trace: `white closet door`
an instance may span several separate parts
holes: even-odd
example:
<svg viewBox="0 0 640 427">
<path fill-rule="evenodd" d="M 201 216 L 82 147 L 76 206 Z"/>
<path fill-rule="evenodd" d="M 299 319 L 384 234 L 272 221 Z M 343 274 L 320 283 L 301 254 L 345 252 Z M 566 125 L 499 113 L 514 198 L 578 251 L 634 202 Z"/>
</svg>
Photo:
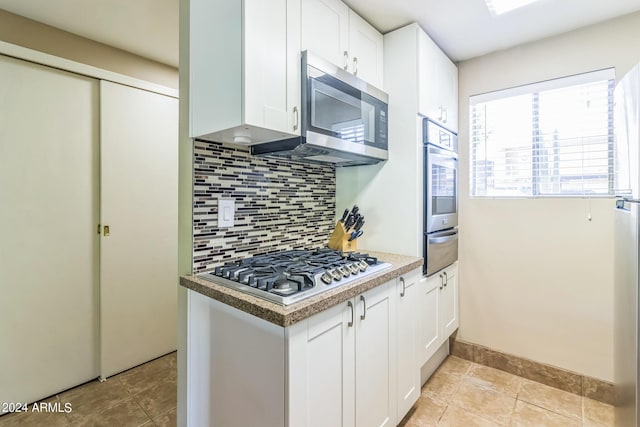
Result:
<svg viewBox="0 0 640 427">
<path fill-rule="evenodd" d="M 95 378 L 99 375 L 98 350 L 98 261 L 99 241 L 96 228 L 98 223 L 99 109 L 99 86 L 96 80 L 0 55 L 0 398 L 0 402 L 32 402 Z"/>
<path fill-rule="evenodd" d="M 177 266 L 178 99 L 104 81 L 101 86 L 101 225 L 109 227 L 109 235 L 101 237 L 100 303 L 101 321 L 101 376 L 105 378 L 176 349 L 176 318 L 178 275 Z"/>
</svg>

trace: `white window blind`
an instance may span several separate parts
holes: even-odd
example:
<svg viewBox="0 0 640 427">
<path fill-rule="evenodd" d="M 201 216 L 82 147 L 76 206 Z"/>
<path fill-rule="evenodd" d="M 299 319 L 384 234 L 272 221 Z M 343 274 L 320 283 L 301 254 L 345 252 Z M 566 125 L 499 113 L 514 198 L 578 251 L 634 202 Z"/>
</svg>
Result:
<svg viewBox="0 0 640 427">
<path fill-rule="evenodd" d="M 614 69 L 607 69 L 470 97 L 470 190 L 473 197 L 498 197 L 607 196 L 613 194 L 613 107 Z"/>
</svg>

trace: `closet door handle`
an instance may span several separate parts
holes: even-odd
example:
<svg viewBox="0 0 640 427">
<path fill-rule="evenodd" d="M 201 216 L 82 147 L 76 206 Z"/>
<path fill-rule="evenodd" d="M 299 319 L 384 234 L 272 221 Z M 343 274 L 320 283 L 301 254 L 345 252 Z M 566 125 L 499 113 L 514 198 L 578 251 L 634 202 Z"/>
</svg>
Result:
<svg viewBox="0 0 640 427">
<path fill-rule="evenodd" d="M 403 277 L 401 277 L 400 280 L 402 284 L 402 290 L 400 294 L 400 297 L 404 297 L 405 296 L 405 292 L 406 288 L 405 285 L 405 281 Z"/>
<path fill-rule="evenodd" d="M 366 316 L 366 301 L 364 296 L 362 295 L 360 295 L 360 301 L 364 302 L 363 303 L 363 313 L 360 317 L 361 320 L 365 320 Z"/>
<path fill-rule="evenodd" d="M 351 301 L 348 301 L 348 306 L 351 310 L 351 320 L 352 321 L 348 322 L 348 327 L 352 327 L 354 322 L 354 309 L 353 305 Z"/>
</svg>

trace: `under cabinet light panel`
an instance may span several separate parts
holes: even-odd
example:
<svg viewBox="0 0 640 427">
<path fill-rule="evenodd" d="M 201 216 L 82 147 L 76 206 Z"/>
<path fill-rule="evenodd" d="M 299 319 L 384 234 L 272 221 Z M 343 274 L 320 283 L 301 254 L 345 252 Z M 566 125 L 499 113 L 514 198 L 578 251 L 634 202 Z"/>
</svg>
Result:
<svg viewBox="0 0 640 427">
<path fill-rule="evenodd" d="M 488 8 L 491 12 L 493 14 L 497 16 L 514 10 L 525 6 L 540 0 L 485 0 Z"/>
</svg>

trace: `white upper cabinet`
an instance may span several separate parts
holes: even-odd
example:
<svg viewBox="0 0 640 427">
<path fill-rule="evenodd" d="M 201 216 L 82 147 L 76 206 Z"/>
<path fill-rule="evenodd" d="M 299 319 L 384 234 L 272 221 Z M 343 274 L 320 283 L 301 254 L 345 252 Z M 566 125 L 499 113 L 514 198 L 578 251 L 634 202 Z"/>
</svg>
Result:
<svg viewBox="0 0 640 427">
<path fill-rule="evenodd" d="M 456 66 L 421 29 L 418 33 L 419 99 L 419 113 L 441 123 L 444 126 L 456 132 L 458 131 L 458 72 Z"/>
<path fill-rule="evenodd" d="M 346 69 L 348 62 L 349 38 L 349 9 L 341 0 L 302 0 L 301 11 L 302 32 L 301 37 L 301 50 L 307 50 L 334 64 Z"/>
<path fill-rule="evenodd" d="M 382 88 L 383 84 L 383 36 L 373 27 L 353 11 L 349 9 L 349 71 L 378 88 Z"/>
<path fill-rule="evenodd" d="M 376 87 L 382 88 L 383 82 L 383 36 L 373 27 L 339 0 L 302 0 L 301 9 L 302 24 L 301 49 L 309 51 L 356 75 Z"/>
<path fill-rule="evenodd" d="M 300 135 L 301 72 L 300 50 L 307 50 L 361 77 L 380 89 L 383 83 L 383 36 L 339 0 L 246 0 L 242 2 L 231 2 L 223 0 L 190 0 L 190 24 L 189 75 L 190 137 L 214 141 L 248 145 L 287 138 Z"/>
<path fill-rule="evenodd" d="M 299 134 L 300 70 L 300 0 L 275 0 L 267 2 L 259 0 L 246 0 L 242 2 L 231 2 L 223 0 L 190 0 L 190 49 L 189 53 L 190 99 L 190 136 L 214 141 L 246 144 L 281 139 Z"/>
</svg>

